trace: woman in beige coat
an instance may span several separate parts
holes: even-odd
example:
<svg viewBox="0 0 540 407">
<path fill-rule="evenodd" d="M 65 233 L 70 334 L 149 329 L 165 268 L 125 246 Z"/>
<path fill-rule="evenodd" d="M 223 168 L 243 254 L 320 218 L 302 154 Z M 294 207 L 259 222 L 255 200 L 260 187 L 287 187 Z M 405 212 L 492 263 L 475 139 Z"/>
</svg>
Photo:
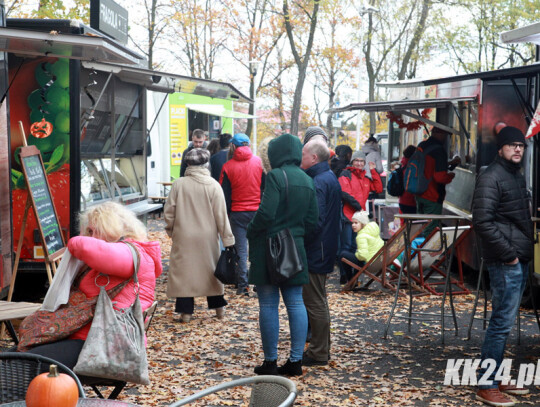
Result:
<svg viewBox="0 0 540 407">
<path fill-rule="evenodd" d="M 220 254 L 219 236 L 225 247 L 233 246 L 235 242 L 229 223 L 224 195 L 220 184 L 211 177 L 208 169 L 209 153 L 206 149 L 197 148 L 190 151 L 184 158 L 188 166 L 184 177 L 178 178 L 172 185 L 164 210 L 167 234 L 172 238 L 172 243 L 168 276 L 167 297 L 176 297 L 176 312 L 180 313 L 183 322 L 189 322 L 194 311 L 194 297 L 206 296 L 209 309 L 215 309 L 217 317 L 221 319 L 224 314 L 224 306 L 228 304 L 224 298 L 224 286 L 213 276 Z"/>
</svg>

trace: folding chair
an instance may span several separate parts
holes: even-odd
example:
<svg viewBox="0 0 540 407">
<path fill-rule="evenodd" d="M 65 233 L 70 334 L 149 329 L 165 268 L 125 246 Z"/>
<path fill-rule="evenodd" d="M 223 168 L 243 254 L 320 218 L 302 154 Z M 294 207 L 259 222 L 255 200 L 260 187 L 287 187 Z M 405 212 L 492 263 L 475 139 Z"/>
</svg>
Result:
<svg viewBox="0 0 540 407">
<path fill-rule="evenodd" d="M 79 398 L 86 398 L 85 393 L 78 378 L 73 371 L 64 365 L 52 359 L 39 355 L 30 353 L 10 352 L 2 352 L 0 355 L 0 403 L 6 403 L 25 400 L 26 392 L 31 381 L 38 375 L 48 371 L 51 364 L 57 365 L 59 373 L 64 373 L 72 377 L 76 382 L 79 392 Z"/>
<path fill-rule="evenodd" d="M 211 394 L 224 390 L 239 386 L 251 385 L 251 390 L 249 407 L 285 407 L 292 406 L 296 398 L 297 392 L 295 383 L 291 380 L 280 376 L 255 376 L 253 377 L 245 378 L 234 380 L 217 385 L 201 391 L 176 402 L 167 407 L 176 407 L 185 405 L 191 403 Z"/>
<path fill-rule="evenodd" d="M 91 387 L 98 397 L 104 399 L 104 396 L 98 387 L 113 387 L 113 389 L 109 395 L 108 399 L 116 399 L 128 383 L 127 382 L 118 380 L 105 379 L 86 376 L 81 376 L 80 378 L 83 385 L 87 385 Z M 143 312 L 143 318 L 145 322 L 145 330 L 147 333 L 157 307 L 158 302 L 154 301 L 152 305 L 148 309 Z"/>
<path fill-rule="evenodd" d="M 360 267 L 344 258 L 341 260 L 358 271 L 343 288 L 342 291 L 349 291 L 354 288 L 360 275 L 365 274 L 370 278 L 364 285 L 365 289 L 376 280 L 383 288 L 387 288 L 393 291 L 397 291 L 397 286 L 392 283 L 397 279 L 399 273 L 391 268 L 397 258 L 405 249 L 405 230 L 406 226 L 402 225 L 391 238 L 386 241 L 384 245 L 366 264 L 363 268 Z M 420 235 L 427 225 L 427 222 L 415 222 L 411 224 L 410 233 L 413 239 Z"/>
</svg>

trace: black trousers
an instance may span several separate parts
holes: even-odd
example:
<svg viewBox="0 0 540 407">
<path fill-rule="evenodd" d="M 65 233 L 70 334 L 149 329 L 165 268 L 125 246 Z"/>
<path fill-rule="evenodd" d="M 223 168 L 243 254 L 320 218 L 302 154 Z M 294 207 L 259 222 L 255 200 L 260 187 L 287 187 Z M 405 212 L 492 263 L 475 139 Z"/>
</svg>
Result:
<svg viewBox="0 0 540 407">
<path fill-rule="evenodd" d="M 85 342 L 84 340 L 74 339 L 67 339 L 38 346 L 32 348 L 27 352 L 51 358 L 63 364 L 72 370 L 77 362 L 80 353 Z"/>
<path fill-rule="evenodd" d="M 175 312 L 180 313 L 189 314 L 193 314 L 194 310 L 194 297 L 177 297 L 176 300 Z M 208 309 L 214 309 L 226 306 L 228 304 L 223 295 L 219 295 L 217 296 L 208 296 L 207 299 Z"/>
<path fill-rule="evenodd" d="M 362 267 L 366 264 L 364 263 L 366 262 L 358 260 L 353 252 L 347 251 L 342 251 L 340 254 L 340 259 L 345 258 L 350 261 L 359 266 Z M 347 264 L 341 261 L 341 265 L 344 271 L 347 278 L 347 280 L 349 280 L 355 275 L 357 271 Z"/>
</svg>

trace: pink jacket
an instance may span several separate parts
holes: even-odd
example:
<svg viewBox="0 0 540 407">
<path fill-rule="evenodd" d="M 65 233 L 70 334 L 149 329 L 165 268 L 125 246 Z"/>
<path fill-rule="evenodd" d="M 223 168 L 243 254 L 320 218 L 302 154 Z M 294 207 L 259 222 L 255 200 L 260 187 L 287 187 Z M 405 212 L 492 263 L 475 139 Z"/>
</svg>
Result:
<svg viewBox="0 0 540 407">
<path fill-rule="evenodd" d="M 121 242 L 111 243 L 91 237 L 77 236 L 70 239 L 68 243 L 68 248 L 71 254 L 85 263 L 92 269 L 81 281 L 80 288 L 88 297 L 96 297 L 99 293 L 99 288 L 95 282 L 96 278 L 100 273 L 108 275 L 110 280 L 105 288 L 109 289 L 124 281 L 133 275 L 134 269 L 132 252 L 126 244 Z M 143 311 L 150 307 L 154 300 L 156 278 L 162 273 L 161 256 L 161 251 L 159 242 L 152 241 L 148 242 L 142 242 L 127 240 L 134 244 L 138 250 L 140 258 L 140 265 L 138 275 L 140 288 L 139 295 Z M 134 282 L 130 281 L 114 299 L 116 310 L 131 306 L 135 299 Z M 71 339 L 86 339 L 90 326 L 89 323 L 69 338 Z M 97 279 L 98 284 L 107 284 L 107 279 L 102 276 Z"/>
</svg>

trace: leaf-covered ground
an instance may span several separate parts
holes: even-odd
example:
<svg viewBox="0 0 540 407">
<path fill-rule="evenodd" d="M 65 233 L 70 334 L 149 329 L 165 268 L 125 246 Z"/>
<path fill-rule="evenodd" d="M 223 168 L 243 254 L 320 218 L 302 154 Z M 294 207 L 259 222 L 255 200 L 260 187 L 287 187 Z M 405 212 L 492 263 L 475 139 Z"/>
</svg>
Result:
<svg viewBox="0 0 540 407">
<path fill-rule="evenodd" d="M 443 386 L 444 374 L 448 358 L 478 358 L 483 336 L 482 321 L 475 321 L 471 340 L 466 340 L 468 323 L 474 299 L 472 295 L 455 297 L 459 332 L 457 338 L 450 317 L 446 321 L 446 345 L 442 346 L 439 319 L 432 321 L 413 321 L 409 333 L 405 320 L 393 319 L 388 338 L 383 338 L 387 318 L 394 296 L 374 284 L 374 290 L 367 292 L 341 293 L 336 271 L 329 283 L 329 302 L 332 321 L 332 337 L 331 360 L 327 367 L 304 367 L 304 376 L 293 378 L 297 385 L 299 392 L 295 405 L 304 406 L 450 406 L 483 405 L 474 399 L 474 388 L 470 386 Z M 222 382 L 253 375 L 253 368 L 262 362 L 263 356 L 258 326 L 258 303 L 256 297 L 236 296 L 233 287 L 226 287 L 227 306 L 225 319 L 219 321 L 207 308 L 205 298 L 197 298 L 194 316 L 190 323 L 184 324 L 174 312 L 174 300 L 166 298 L 165 291 L 167 276 L 166 271 L 159 280 L 157 286 L 158 307 L 148 334 L 148 355 L 152 384 L 147 386 L 129 385 L 118 399 L 146 406 L 164 406 L 200 390 Z M 507 357 L 514 359 L 513 367 L 523 363 L 536 363 L 540 351 L 539 330 L 533 317 L 523 316 L 521 324 L 521 344 L 517 345 L 517 333 L 515 328 L 508 342 Z M 247 405 L 249 389 L 238 388 L 205 398 L 199 405 L 219 405 L 240 406 Z M 162 230 L 162 221 L 150 221 L 151 238 L 161 241 L 164 265 L 167 270 L 171 242 Z M 282 304 L 278 363 L 284 363 L 288 356 L 289 338 L 285 308 Z M 441 296 L 414 298 L 414 311 L 440 312 Z M 521 405 L 540 405 L 540 387 L 530 386 L 532 394 L 517 397 Z M 399 312 L 405 312 L 408 303 L 404 297 L 398 302 Z M 88 396 L 93 397 L 92 389 L 88 389 Z"/>
</svg>

